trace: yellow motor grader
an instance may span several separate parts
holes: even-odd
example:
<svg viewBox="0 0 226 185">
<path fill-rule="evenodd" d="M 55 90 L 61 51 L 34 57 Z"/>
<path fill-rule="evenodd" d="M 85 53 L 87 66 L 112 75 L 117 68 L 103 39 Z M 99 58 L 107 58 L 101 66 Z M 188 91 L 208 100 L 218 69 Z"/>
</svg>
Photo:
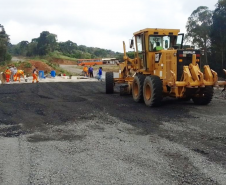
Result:
<svg viewBox="0 0 226 185">
<path fill-rule="evenodd" d="M 168 96 L 188 100 L 192 99 L 195 104 L 202 105 L 206 105 L 211 102 L 213 95 L 213 87 L 216 86 L 226 85 L 226 81 L 218 81 L 218 76 L 216 72 L 211 69 L 208 65 L 204 66 L 203 72 L 200 71 L 199 65 L 202 51 L 190 48 L 182 50 L 184 34 L 179 34 L 180 30 L 178 29 L 170 29 L 148 28 L 134 33 L 134 37 L 130 42 L 130 48 L 135 48 L 135 57 L 133 60 L 126 55 L 125 44 L 123 41 L 124 55 L 123 62 L 119 64 L 119 78 L 114 78 L 113 72 L 106 72 L 106 93 L 109 94 L 113 93 L 115 84 L 121 84 L 120 89 L 120 94 L 129 93 L 127 94 L 132 94 L 133 98 L 136 102 L 140 102 L 144 101 L 147 106 L 158 106 L 161 104 L 162 98 Z"/>
</svg>

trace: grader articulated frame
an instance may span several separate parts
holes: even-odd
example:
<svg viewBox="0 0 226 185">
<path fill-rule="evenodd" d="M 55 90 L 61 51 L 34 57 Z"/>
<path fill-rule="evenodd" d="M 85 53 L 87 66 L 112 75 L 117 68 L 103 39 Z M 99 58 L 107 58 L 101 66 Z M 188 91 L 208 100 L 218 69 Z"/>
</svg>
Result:
<svg viewBox="0 0 226 185">
<path fill-rule="evenodd" d="M 147 28 L 134 33 L 135 47 L 135 56 L 133 60 L 126 55 L 125 43 L 123 42 L 124 53 L 123 62 L 119 64 L 119 78 L 113 78 L 113 72 L 106 72 L 106 93 L 110 94 L 114 92 L 114 84 L 122 84 L 120 88 L 121 94 L 125 93 L 133 95 L 133 99 L 137 102 L 141 102 L 144 101 L 147 106 L 156 106 L 160 105 L 162 98 L 166 96 L 169 96 L 186 100 L 192 99 L 195 104 L 204 105 L 209 104 L 212 99 L 214 86 L 226 86 L 226 81 L 218 81 L 218 76 L 216 72 L 210 69 L 209 65 L 205 65 L 202 73 L 199 66 L 201 55 L 201 51 L 190 48 L 188 49 L 182 49 L 183 45 L 183 34 L 179 34 L 180 30 L 178 29 L 155 29 Z M 133 40 L 132 38 L 130 45 L 133 46 Z"/>
</svg>

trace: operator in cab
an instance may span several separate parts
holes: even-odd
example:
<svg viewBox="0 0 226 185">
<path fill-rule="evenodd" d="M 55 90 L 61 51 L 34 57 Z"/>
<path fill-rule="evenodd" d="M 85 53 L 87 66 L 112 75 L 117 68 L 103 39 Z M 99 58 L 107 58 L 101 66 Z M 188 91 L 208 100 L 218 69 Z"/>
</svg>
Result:
<svg viewBox="0 0 226 185">
<path fill-rule="evenodd" d="M 156 42 L 156 48 L 155 46 L 154 51 L 159 51 L 164 49 L 162 48 L 164 47 L 160 46 L 160 42 Z"/>
</svg>

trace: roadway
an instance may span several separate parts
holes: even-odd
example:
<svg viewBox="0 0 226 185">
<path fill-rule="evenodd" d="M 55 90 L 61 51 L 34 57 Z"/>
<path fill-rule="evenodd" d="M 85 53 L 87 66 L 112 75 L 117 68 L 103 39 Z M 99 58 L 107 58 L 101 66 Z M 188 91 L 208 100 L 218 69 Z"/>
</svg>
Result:
<svg viewBox="0 0 226 185">
<path fill-rule="evenodd" d="M 205 185 L 214 184 L 225 184 L 226 174 L 226 123 L 225 106 L 226 100 L 220 95 L 220 91 L 216 90 L 213 101 L 207 106 L 196 106 L 191 102 L 184 102 L 173 99 L 164 99 L 161 107 L 155 108 L 150 108 L 141 103 L 135 103 L 131 96 L 120 96 L 117 88 L 115 94 L 105 94 L 105 82 L 97 82 L 53 83 L 23 84 L 0 85 L 0 92 L 0 176 L 0 185 L 43 184 L 132 184 L 201 184 Z"/>
</svg>

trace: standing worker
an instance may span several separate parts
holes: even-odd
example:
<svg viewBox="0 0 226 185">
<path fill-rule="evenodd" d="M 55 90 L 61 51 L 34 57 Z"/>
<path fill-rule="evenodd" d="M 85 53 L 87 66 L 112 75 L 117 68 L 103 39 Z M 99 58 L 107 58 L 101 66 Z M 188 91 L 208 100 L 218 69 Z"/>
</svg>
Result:
<svg viewBox="0 0 226 185">
<path fill-rule="evenodd" d="M 101 77 L 102 79 L 102 67 L 99 67 L 98 76 L 98 82 L 99 80 L 102 81 Z"/>
<path fill-rule="evenodd" d="M 83 67 L 84 76 L 86 76 L 87 78 L 88 74 L 88 67 L 86 66 Z"/>
<path fill-rule="evenodd" d="M 34 83 L 35 79 L 37 84 L 39 82 L 37 77 L 38 75 L 38 71 L 36 67 L 35 67 L 33 71 L 33 78 L 32 83 Z"/>
<path fill-rule="evenodd" d="M 89 68 L 89 77 L 92 78 L 93 78 L 93 69 L 91 65 Z"/>
<path fill-rule="evenodd" d="M 10 81 L 11 72 L 9 68 L 7 66 L 6 72 L 5 70 L 6 82 L 8 82 Z"/>
<path fill-rule="evenodd" d="M 11 66 L 10 69 L 11 73 L 10 80 L 12 83 L 14 80 L 14 66 Z"/>
<path fill-rule="evenodd" d="M 17 72 L 17 68 L 15 66 L 14 68 L 14 73 L 13 71 L 14 77 L 13 76 L 14 80 L 15 82 L 17 79 L 17 74 L 16 76 Z"/>
</svg>

